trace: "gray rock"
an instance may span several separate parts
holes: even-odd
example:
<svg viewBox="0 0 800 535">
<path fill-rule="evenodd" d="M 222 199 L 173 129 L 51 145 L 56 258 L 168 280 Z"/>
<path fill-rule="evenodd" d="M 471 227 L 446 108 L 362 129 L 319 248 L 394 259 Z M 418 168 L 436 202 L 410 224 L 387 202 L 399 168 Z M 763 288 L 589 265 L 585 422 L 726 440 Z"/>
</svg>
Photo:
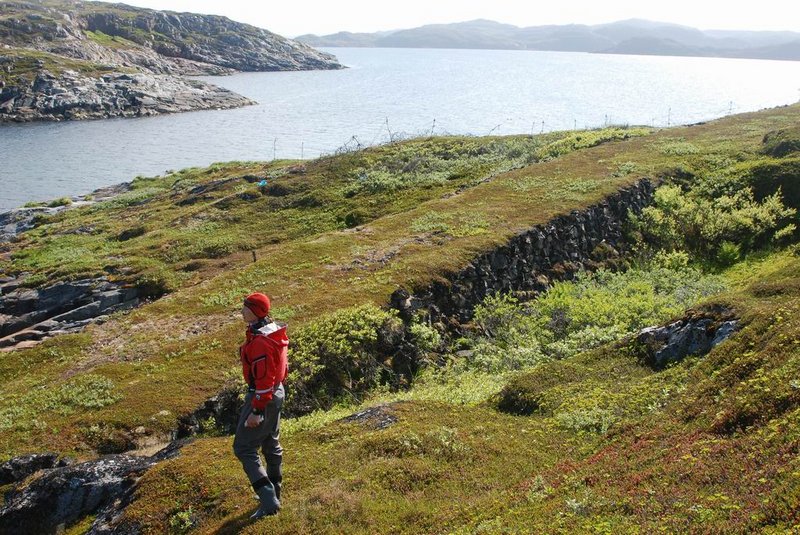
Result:
<svg viewBox="0 0 800 535">
<path fill-rule="evenodd" d="M 738 322 L 737 320 L 731 320 L 723 323 L 717 330 L 713 340 L 712 339 L 711 346 L 712 348 L 724 341 L 731 336 L 736 329 Z"/>
<path fill-rule="evenodd" d="M 205 109 L 224 109 L 256 104 L 251 100 L 223 88 L 197 80 L 184 79 L 165 75 L 139 74 L 131 75 L 113 74 L 98 78 L 90 78 L 75 72 L 67 71 L 57 76 L 42 71 L 31 84 L 4 88 L 0 93 L 0 122 L 54 121 L 70 119 L 89 119 L 145 116 Z M 4 226 L 0 219 L 0 229 Z"/>
<path fill-rule="evenodd" d="M 176 456 L 186 441 L 176 441 L 152 457 L 139 457 L 127 455 L 111 455 L 83 463 L 45 469 L 44 473 L 24 487 L 12 490 L 7 497 L 5 505 L 0 511 L 0 534 L 45 533 L 56 533 L 65 525 L 73 523 L 89 514 L 98 513 L 93 529 L 98 533 L 111 531 L 105 531 L 112 519 L 119 517 L 119 511 L 130 501 L 131 491 L 142 475 L 158 462 Z M 17 463 L 19 459 L 13 459 L 8 463 Z"/>
<path fill-rule="evenodd" d="M 738 324 L 738 320 L 730 319 L 720 324 L 716 318 L 700 316 L 690 314 L 687 318 L 677 321 L 665 326 L 649 327 L 641 330 L 636 336 L 636 341 L 644 351 L 642 358 L 644 363 L 656 369 L 662 369 L 669 364 L 678 362 L 691 355 L 701 356 L 707 353 L 714 347 L 728 338 L 734 333 Z M 732 311 L 725 311 L 724 314 L 731 315 Z"/>
<path fill-rule="evenodd" d="M 0 213 L 0 243 L 8 242 L 20 233 L 34 228 L 37 217 L 54 215 L 66 207 L 23 207 Z M 2 122 L 2 111 L 0 111 L 0 122 Z M 0 102 L 2 97 L 0 95 Z"/>
<path fill-rule="evenodd" d="M 11 347 L 23 341 L 39 340 L 65 332 L 75 332 L 113 312 L 132 308 L 139 305 L 140 301 L 137 288 L 123 286 L 101 278 L 56 283 L 48 287 L 37 289 L 32 289 L 9 285 L 13 290 L 5 294 L 0 293 L 0 347 Z"/>
<path fill-rule="evenodd" d="M 378 430 L 385 429 L 396 423 L 398 419 L 393 413 L 393 406 L 396 404 L 384 404 L 372 407 L 359 412 L 355 413 L 340 420 L 341 422 L 354 423 L 358 423 L 371 429 Z"/>
<path fill-rule="evenodd" d="M 58 454 L 49 452 L 50 453 L 40 453 L 22 456 L 14 458 L 0 464 L 0 485 L 6 485 L 21 481 L 39 470 L 69 465 L 69 459 L 59 459 Z"/>
</svg>

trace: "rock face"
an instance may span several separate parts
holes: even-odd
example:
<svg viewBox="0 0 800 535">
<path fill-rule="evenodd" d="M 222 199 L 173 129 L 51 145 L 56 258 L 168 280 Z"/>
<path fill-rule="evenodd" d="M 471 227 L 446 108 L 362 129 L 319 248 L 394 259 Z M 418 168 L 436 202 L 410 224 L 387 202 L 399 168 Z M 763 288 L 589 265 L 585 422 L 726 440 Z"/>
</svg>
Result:
<svg viewBox="0 0 800 535">
<path fill-rule="evenodd" d="M 17 47 L 29 47 L 67 57 L 99 63 L 135 67 L 146 72 L 168 74 L 222 74 L 231 70 L 254 71 L 329 69 L 342 69 L 334 56 L 316 50 L 305 44 L 285 38 L 266 30 L 218 16 L 158 11 L 119 4 L 96 3 L 71 0 L 56 0 L 46 2 L 3 2 L 3 16 L 0 20 L 0 42 Z"/>
<path fill-rule="evenodd" d="M 240 71 L 269 71 L 343 68 L 333 56 L 259 28 L 234 22 L 224 17 L 157 11 L 116 4 L 62 0 L 45 2 L 3 2 L 0 20 L 0 122 L 143 116 L 192 110 L 229 108 L 254 104 L 251 100 L 207 83 L 173 77 L 177 75 L 220 75 Z"/>
<path fill-rule="evenodd" d="M 181 417 L 175 435 L 176 439 L 191 437 L 203 431 L 212 431 L 206 427 L 213 424 L 213 431 L 230 434 L 235 432 L 244 399 L 237 385 L 225 389 L 215 396 L 207 400 L 191 414 Z"/>
<path fill-rule="evenodd" d="M 473 308 L 487 296 L 499 292 L 522 291 L 543 291 L 554 280 L 569 279 L 590 261 L 593 252 L 602 242 L 610 251 L 618 252 L 625 247 L 622 227 L 629 209 L 637 214 L 651 201 L 656 185 L 646 178 L 589 208 L 558 217 L 543 225 L 539 225 L 514 237 L 508 244 L 478 257 L 467 268 L 453 276 L 448 283 L 436 283 L 428 288 L 413 294 L 401 288 L 393 293 L 391 303 L 406 320 L 417 310 L 425 309 L 434 321 L 439 321 L 454 327 L 471 319 Z"/>
<path fill-rule="evenodd" d="M 738 320 L 734 318 L 733 311 L 728 309 L 717 309 L 709 311 L 692 311 L 684 318 L 664 326 L 649 327 L 640 331 L 636 337 L 636 341 L 643 350 L 642 359 L 644 363 L 655 369 L 662 369 L 672 363 L 676 363 L 691 355 L 704 355 L 717 345 L 725 340 L 733 334 L 737 328 Z"/>
<path fill-rule="evenodd" d="M 90 533 L 107 533 L 118 532 L 112 527 L 121 510 L 130 499 L 131 492 L 139 478 L 151 467 L 158 462 L 176 456 L 185 442 L 175 442 L 152 457 L 138 457 L 127 455 L 112 455 L 82 463 L 46 469 L 41 476 L 28 484 L 12 490 L 7 496 L 5 506 L 0 511 L 0 534 L 55 533 L 89 514 L 99 513 Z"/>
<path fill-rule="evenodd" d="M 0 244 L 11 240 L 20 233 L 35 227 L 36 216 L 50 216 L 64 209 L 65 207 L 43 207 L 20 208 L 0 213 Z"/>
<path fill-rule="evenodd" d="M 40 470 L 67 466 L 70 463 L 65 459 L 59 459 L 57 453 L 46 453 L 34 454 L 13 458 L 3 463 L 0 463 L 0 485 L 6 485 L 19 482 L 36 472 Z"/>
<path fill-rule="evenodd" d="M 201 81 L 161 75 L 141 74 L 106 74 L 99 78 L 86 77 L 75 71 L 66 71 L 58 77 L 43 70 L 29 85 L 21 84 L 4 88 L 0 92 L 0 122 L 56 121 L 75 119 L 90 119 L 120 117 L 137 117 L 196 110 L 232 108 L 255 104 L 252 100 L 222 88 Z"/>
<path fill-rule="evenodd" d="M 110 313 L 135 307 L 140 303 L 139 289 L 113 283 L 102 277 L 100 278 L 57 283 L 47 287 L 36 289 L 21 287 L 19 279 L 9 278 L 0 281 L 0 348 L 13 347 L 22 342 L 43 340 L 54 335 L 80 331 L 89 323 L 101 321 Z"/>
</svg>

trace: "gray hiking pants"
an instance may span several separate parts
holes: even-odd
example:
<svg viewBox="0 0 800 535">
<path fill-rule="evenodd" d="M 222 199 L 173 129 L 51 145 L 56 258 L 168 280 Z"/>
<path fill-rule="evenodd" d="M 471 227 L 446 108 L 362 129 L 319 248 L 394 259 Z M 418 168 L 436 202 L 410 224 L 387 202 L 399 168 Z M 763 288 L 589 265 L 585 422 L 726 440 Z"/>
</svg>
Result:
<svg viewBox="0 0 800 535">
<path fill-rule="evenodd" d="M 285 388 L 281 385 L 274 391 L 272 400 L 266 406 L 262 423 L 254 428 L 245 428 L 245 422 L 251 413 L 251 404 L 254 393 L 247 393 L 236 430 L 233 445 L 234 454 L 240 461 L 247 476 L 255 490 L 266 484 L 273 484 L 279 493 L 282 476 L 281 472 L 282 448 L 279 441 L 280 429 L 280 413 L 285 395 Z M 266 463 L 266 470 L 259 454 L 259 449 L 263 453 Z"/>
</svg>

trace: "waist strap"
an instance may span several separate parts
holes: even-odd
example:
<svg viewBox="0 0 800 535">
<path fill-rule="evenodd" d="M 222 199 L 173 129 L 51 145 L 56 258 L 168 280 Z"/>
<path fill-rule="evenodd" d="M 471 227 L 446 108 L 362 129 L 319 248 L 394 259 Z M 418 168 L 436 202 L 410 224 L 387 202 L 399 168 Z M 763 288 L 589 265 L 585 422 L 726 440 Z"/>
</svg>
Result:
<svg viewBox="0 0 800 535">
<path fill-rule="evenodd" d="M 265 389 L 257 389 L 253 387 L 252 386 L 248 387 L 248 393 L 263 394 L 271 392 L 273 392 L 282 386 L 282 382 L 280 382 L 269 388 Z"/>
</svg>

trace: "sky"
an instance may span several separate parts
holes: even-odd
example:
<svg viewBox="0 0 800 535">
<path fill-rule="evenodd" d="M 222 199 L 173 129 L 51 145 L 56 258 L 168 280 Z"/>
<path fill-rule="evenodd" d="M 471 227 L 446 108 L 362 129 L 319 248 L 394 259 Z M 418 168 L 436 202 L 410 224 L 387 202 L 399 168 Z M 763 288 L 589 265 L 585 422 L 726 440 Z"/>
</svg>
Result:
<svg viewBox="0 0 800 535">
<path fill-rule="evenodd" d="M 646 0 L 537 1 L 533 0 L 404 0 L 400 2 L 383 2 L 370 0 L 117 0 L 132 5 L 157 9 L 223 15 L 237 21 L 252 24 L 288 37 L 309 33 L 326 34 L 342 31 L 369 32 L 409 28 L 426 24 L 459 22 L 481 18 L 522 26 L 549 24 L 597 24 L 632 18 L 639 18 L 676 23 L 703 29 L 762 30 L 781 30 L 800 31 L 800 4 L 795 0 L 765 0 L 742 2 L 691 0 L 675 0 L 655 2 Z"/>
</svg>

